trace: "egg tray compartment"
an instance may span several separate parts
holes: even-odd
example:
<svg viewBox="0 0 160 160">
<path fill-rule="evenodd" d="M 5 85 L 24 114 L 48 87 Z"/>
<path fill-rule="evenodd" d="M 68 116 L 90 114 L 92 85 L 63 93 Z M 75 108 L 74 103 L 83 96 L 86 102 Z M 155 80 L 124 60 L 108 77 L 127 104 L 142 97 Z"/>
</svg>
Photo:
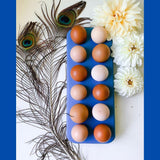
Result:
<svg viewBox="0 0 160 160">
<path fill-rule="evenodd" d="M 85 48 L 87 53 L 87 57 L 85 61 L 80 63 L 75 62 L 71 59 L 70 54 L 71 49 L 78 44 L 74 43 L 71 38 L 70 35 L 71 29 L 67 34 L 67 137 L 71 142 L 78 143 L 97 143 L 102 144 L 95 139 L 93 133 L 95 127 L 99 124 L 105 124 L 109 126 L 111 130 L 112 134 L 110 139 L 109 140 L 109 141 L 103 143 L 108 143 L 112 141 L 115 137 L 115 128 L 114 97 L 114 93 L 113 72 L 113 58 L 110 56 L 108 60 L 106 62 L 102 63 L 96 62 L 92 57 L 92 51 L 93 49 L 97 44 L 92 41 L 91 36 L 91 32 L 93 28 L 85 28 L 87 32 L 87 39 L 84 43 L 79 45 Z M 89 111 L 89 116 L 87 120 L 80 124 L 84 124 L 88 129 L 88 136 L 86 140 L 82 142 L 77 142 L 73 139 L 71 135 L 71 131 L 73 126 L 77 125 L 77 123 L 73 122 L 69 116 L 70 110 L 74 105 L 80 103 L 86 105 Z M 105 104 L 109 107 L 110 111 L 110 115 L 108 119 L 104 121 L 97 121 L 92 115 L 92 110 L 93 106 L 98 103 L 102 103 Z M 103 65 L 108 68 L 109 74 L 108 78 L 106 80 L 99 82 L 94 80 L 91 76 L 91 70 L 94 66 L 99 64 Z M 94 98 L 92 94 L 92 89 L 99 84 L 103 84 L 108 86 L 110 90 L 110 95 L 108 99 L 103 101 L 99 101 Z M 76 65 L 81 65 L 87 68 L 87 77 L 84 81 L 80 82 L 75 81 L 71 78 L 70 73 L 71 69 Z M 72 98 L 70 94 L 70 91 L 72 87 L 77 84 L 81 84 L 85 86 L 87 90 L 87 97 L 81 101 L 77 101 Z M 113 46 L 112 45 L 112 41 L 107 41 L 102 44 L 106 44 L 109 47 Z"/>
</svg>

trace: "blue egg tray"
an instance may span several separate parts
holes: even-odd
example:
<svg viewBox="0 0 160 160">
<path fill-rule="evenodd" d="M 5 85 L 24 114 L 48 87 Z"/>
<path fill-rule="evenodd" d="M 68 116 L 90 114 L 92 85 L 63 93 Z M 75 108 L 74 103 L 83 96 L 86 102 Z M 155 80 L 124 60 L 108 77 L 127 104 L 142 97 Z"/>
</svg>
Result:
<svg viewBox="0 0 160 160">
<path fill-rule="evenodd" d="M 73 126 L 77 124 L 71 120 L 70 115 L 69 117 L 70 110 L 72 106 L 78 103 L 80 103 L 86 105 L 89 111 L 89 116 L 88 118 L 83 124 L 88 128 L 89 134 L 86 140 L 80 143 L 99 143 L 94 137 L 93 132 L 95 127 L 99 124 L 105 124 L 109 126 L 111 130 L 112 134 L 112 135 L 109 141 L 105 142 L 106 143 L 112 142 L 115 137 L 115 124 L 114 103 L 114 93 L 113 72 L 113 59 L 111 56 L 106 62 L 102 63 L 99 63 L 95 61 L 92 57 L 92 51 L 93 49 L 97 44 L 92 41 L 91 36 L 91 32 L 93 28 L 85 28 L 87 32 L 87 39 L 85 43 L 81 44 L 81 46 L 85 48 L 87 53 L 87 58 L 84 62 L 80 63 L 75 62 L 71 59 L 70 55 L 70 51 L 74 46 L 78 45 L 73 42 L 70 36 L 70 30 L 67 34 L 67 137 L 70 141 L 75 143 L 79 143 L 79 142 L 74 141 L 71 136 L 71 131 Z M 110 111 L 110 115 L 108 119 L 104 121 L 97 121 L 92 115 L 92 110 L 93 106 L 98 103 L 102 103 L 105 104 L 109 107 Z M 95 81 L 91 76 L 91 70 L 94 66 L 100 64 L 104 65 L 108 68 L 109 74 L 109 75 L 107 79 L 101 82 Z M 92 94 L 92 89 L 98 84 L 104 84 L 108 86 L 110 90 L 110 95 L 108 99 L 104 101 L 99 101 L 94 98 Z M 81 65 L 87 68 L 88 74 L 88 75 L 85 81 L 79 82 L 73 80 L 70 75 L 70 72 L 73 66 L 75 66 L 76 65 Z M 77 84 L 81 84 L 84 85 L 87 89 L 87 97 L 81 101 L 77 101 L 72 98 L 70 94 L 70 91 L 72 87 Z M 104 44 L 108 45 L 108 47 L 112 47 L 112 41 L 106 41 Z"/>
</svg>

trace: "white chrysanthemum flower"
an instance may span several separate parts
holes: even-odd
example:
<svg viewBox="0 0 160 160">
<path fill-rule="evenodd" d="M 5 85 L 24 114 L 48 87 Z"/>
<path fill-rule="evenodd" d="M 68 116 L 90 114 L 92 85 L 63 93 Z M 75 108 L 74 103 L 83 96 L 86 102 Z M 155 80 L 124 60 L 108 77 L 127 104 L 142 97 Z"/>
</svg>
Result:
<svg viewBox="0 0 160 160">
<path fill-rule="evenodd" d="M 116 63 L 118 65 L 132 67 L 141 66 L 143 61 L 144 53 L 144 38 L 143 34 L 138 35 L 138 34 L 133 33 L 128 36 L 124 38 L 117 38 L 113 40 L 113 44 L 111 48 L 112 50 L 112 57 L 114 57 L 114 63 Z"/>
<path fill-rule="evenodd" d="M 118 68 L 116 75 L 115 73 L 114 87 L 116 92 L 118 92 L 119 95 L 129 97 L 141 92 L 143 89 L 143 78 L 140 72 L 140 71 L 135 68 L 129 67 L 122 67 Z"/>
<path fill-rule="evenodd" d="M 137 30 L 141 28 L 142 26 L 143 20 L 141 10 L 140 6 L 139 8 L 140 2 L 136 2 L 136 0 L 106 0 L 104 4 L 94 9 L 93 15 L 93 19 L 92 24 L 95 26 L 104 26 L 112 39 L 115 37 L 120 36 L 120 37 L 124 36 L 130 32 L 136 29 Z"/>
</svg>

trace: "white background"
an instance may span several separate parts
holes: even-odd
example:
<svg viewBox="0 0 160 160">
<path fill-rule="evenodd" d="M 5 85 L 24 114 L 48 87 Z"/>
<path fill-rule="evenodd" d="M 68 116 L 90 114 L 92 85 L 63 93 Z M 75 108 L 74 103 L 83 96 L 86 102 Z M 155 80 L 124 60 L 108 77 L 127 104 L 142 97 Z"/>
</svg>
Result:
<svg viewBox="0 0 160 160">
<path fill-rule="evenodd" d="M 143 147 L 144 139 L 144 97 L 143 92 L 139 94 L 130 98 L 126 98 L 119 96 L 115 93 L 115 109 L 116 131 L 116 136 L 115 140 L 111 143 L 107 144 L 82 144 L 81 147 L 84 156 L 87 157 L 87 160 L 143 160 L 144 158 L 143 151 L 144 153 L 144 145 Z M 35 155 L 31 155 L 31 151 L 34 144 L 25 143 L 27 142 L 41 133 L 44 132 L 40 130 L 25 124 L 21 124 L 17 123 L 17 160 L 34 160 L 36 159 Z M 40 5 L 43 1 L 35 0 L 17 0 L 17 36 L 19 31 L 19 27 L 23 27 L 26 22 L 31 21 L 38 21 L 34 13 L 41 15 Z M 80 16 L 85 16 L 92 17 L 92 12 L 96 5 L 103 3 L 103 0 L 86 0 L 87 4 L 85 9 Z M 62 0 L 60 8 L 62 9 L 78 1 L 74 0 Z M 23 102 L 17 99 L 17 108 L 24 107 L 25 105 Z M 49 8 L 50 8 L 52 4 L 52 0 L 44 0 Z"/>
</svg>

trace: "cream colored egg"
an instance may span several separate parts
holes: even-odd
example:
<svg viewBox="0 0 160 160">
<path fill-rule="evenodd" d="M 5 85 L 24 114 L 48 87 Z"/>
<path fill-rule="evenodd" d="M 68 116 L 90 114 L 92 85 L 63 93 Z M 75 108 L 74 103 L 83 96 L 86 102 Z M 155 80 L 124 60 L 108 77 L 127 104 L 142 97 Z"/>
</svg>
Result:
<svg viewBox="0 0 160 160">
<path fill-rule="evenodd" d="M 72 138 L 77 142 L 83 142 L 88 136 L 88 130 L 86 126 L 84 125 L 79 124 L 77 125 L 76 125 L 72 128 L 71 133 Z"/>
<path fill-rule="evenodd" d="M 71 89 L 70 93 L 72 98 L 76 100 L 80 100 L 84 99 L 87 95 L 87 90 L 85 86 L 78 84 L 76 85 L 74 85 Z"/>
<path fill-rule="evenodd" d="M 101 43 L 105 42 L 107 39 L 107 32 L 104 27 L 98 26 L 96 28 L 95 26 L 91 32 L 91 37 L 94 42 L 98 44 Z"/>
<path fill-rule="evenodd" d="M 91 75 L 94 80 L 99 81 L 104 81 L 106 78 L 107 80 L 107 78 L 109 74 L 109 72 L 107 68 L 103 65 L 97 65 L 93 67 L 91 71 Z"/>
<path fill-rule="evenodd" d="M 75 46 L 71 49 L 70 54 L 70 55 L 73 61 L 78 62 L 82 62 L 86 59 L 87 55 L 86 50 L 81 46 Z"/>
<path fill-rule="evenodd" d="M 108 118 L 110 115 L 110 111 L 107 105 L 106 105 L 102 103 L 99 103 L 95 105 L 94 106 L 92 110 L 92 114 L 95 119 L 99 121 L 105 121 L 107 118 L 108 120 Z"/>
</svg>

